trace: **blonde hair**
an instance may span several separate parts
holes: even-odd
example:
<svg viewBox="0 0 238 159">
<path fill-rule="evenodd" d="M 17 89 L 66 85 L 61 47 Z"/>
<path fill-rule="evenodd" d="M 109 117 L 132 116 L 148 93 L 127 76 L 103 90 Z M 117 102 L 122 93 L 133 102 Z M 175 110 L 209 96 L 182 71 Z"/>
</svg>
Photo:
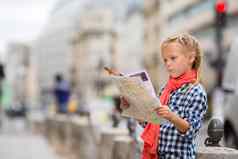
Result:
<svg viewBox="0 0 238 159">
<path fill-rule="evenodd" d="M 168 38 L 163 41 L 162 40 L 161 47 L 161 51 L 162 53 L 162 49 L 166 47 L 168 44 L 173 43 L 175 42 L 179 44 L 185 49 L 186 49 L 186 52 L 190 52 L 190 53 L 194 52 L 195 54 L 195 59 L 192 65 L 192 69 L 195 69 L 198 73 L 197 78 L 198 76 L 197 81 L 201 80 L 200 79 L 201 67 L 202 61 L 202 57 L 203 53 L 201 48 L 200 45 L 200 44 L 196 38 L 189 34 L 183 33 L 184 34 L 180 34 L 168 37 Z"/>
</svg>

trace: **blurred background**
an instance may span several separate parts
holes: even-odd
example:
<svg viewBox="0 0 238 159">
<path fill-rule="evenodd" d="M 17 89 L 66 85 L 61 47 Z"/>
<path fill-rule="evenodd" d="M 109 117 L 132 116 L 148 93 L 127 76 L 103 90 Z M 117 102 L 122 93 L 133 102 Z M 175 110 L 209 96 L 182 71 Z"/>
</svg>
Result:
<svg viewBox="0 0 238 159">
<path fill-rule="evenodd" d="M 1 112 L 2 128 L 4 144 L 8 144 L 5 140 L 10 132 L 15 131 L 16 125 L 11 119 L 19 117 L 28 118 L 43 118 L 50 115 L 59 113 L 63 114 L 86 115 L 91 114 L 92 123 L 104 127 L 126 127 L 127 121 L 118 116 L 118 103 L 119 92 L 103 69 L 104 66 L 116 69 L 124 73 L 132 72 L 140 70 L 147 70 L 157 93 L 166 81 L 167 77 L 160 55 L 160 44 L 163 39 L 173 34 L 187 32 L 195 36 L 200 42 L 204 53 L 203 57 L 202 80 L 208 94 L 209 108 L 205 122 L 214 117 L 221 119 L 225 126 L 225 136 L 227 146 L 238 148 L 238 123 L 235 123 L 237 111 L 235 107 L 238 103 L 236 96 L 237 80 L 237 64 L 238 56 L 236 52 L 238 27 L 238 4 L 236 0 L 185 0 L 181 1 L 173 0 L 77 0 L 20 0 L 2 0 L 0 8 L 1 12 L 0 19 L 1 24 L 0 33 L 0 57 L 1 65 L 0 69 L 1 81 Z"/>
</svg>

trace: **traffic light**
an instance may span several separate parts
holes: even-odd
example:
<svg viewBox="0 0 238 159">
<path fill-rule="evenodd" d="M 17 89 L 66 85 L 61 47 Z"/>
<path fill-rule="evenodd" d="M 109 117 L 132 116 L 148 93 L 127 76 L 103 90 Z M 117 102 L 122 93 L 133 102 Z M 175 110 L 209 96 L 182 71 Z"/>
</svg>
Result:
<svg viewBox="0 0 238 159">
<path fill-rule="evenodd" d="M 227 4 L 225 0 L 217 0 L 215 6 L 216 19 L 214 20 L 216 20 L 215 25 L 216 23 L 216 27 L 223 28 L 226 26 L 227 20 Z"/>
</svg>

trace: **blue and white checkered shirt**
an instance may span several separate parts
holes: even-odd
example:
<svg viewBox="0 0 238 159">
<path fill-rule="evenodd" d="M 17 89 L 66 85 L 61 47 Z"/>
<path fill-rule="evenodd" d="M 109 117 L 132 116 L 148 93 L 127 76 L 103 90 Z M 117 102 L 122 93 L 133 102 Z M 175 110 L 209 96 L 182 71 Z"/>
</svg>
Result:
<svg viewBox="0 0 238 159">
<path fill-rule="evenodd" d="M 163 123 L 160 128 L 160 139 L 158 149 L 160 159 L 196 159 L 196 151 L 195 138 L 197 135 L 202 123 L 202 121 L 207 109 L 207 96 L 205 91 L 201 84 L 191 85 L 193 84 L 184 84 L 181 88 L 171 93 L 169 103 L 170 110 L 174 112 L 182 118 L 189 122 L 190 126 L 189 130 L 184 134 L 180 133 L 172 123 L 168 122 Z"/>
</svg>

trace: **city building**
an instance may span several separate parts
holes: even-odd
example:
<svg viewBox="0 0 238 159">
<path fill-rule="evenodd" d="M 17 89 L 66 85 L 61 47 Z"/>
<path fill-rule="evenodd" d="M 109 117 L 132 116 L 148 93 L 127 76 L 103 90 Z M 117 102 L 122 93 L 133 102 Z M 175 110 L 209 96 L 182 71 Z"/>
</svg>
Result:
<svg viewBox="0 0 238 159">
<path fill-rule="evenodd" d="M 12 95 L 12 103 L 13 105 L 22 104 L 28 104 L 29 100 L 28 99 L 34 94 L 30 94 L 32 90 L 28 87 L 30 82 L 28 78 L 30 73 L 29 71 L 30 67 L 30 47 L 27 45 L 23 43 L 17 42 L 13 42 L 9 44 L 7 48 L 6 61 L 7 61 L 6 66 L 6 79 L 9 83 L 13 94 Z"/>
<path fill-rule="evenodd" d="M 82 9 L 80 13 L 80 31 L 77 33 L 72 41 L 73 55 L 73 59 L 71 75 L 75 90 L 79 97 L 83 98 L 87 101 L 98 96 L 103 87 L 104 83 L 103 70 L 103 66 L 114 67 L 112 58 L 115 51 L 112 51 L 114 46 L 113 42 L 115 41 L 116 35 L 112 28 L 113 20 L 112 10 L 107 7 L 100 7 L 92 5 L 87 5 L 86 8 Z"/>
<path fill-rule="evenodd" d="M 125 16 L 119 21 L 118 22 L 116 26 L 114 26 L 118 35 L 117 46 L 117 68 L 122 71 L 125 72 L 130 72 L 137 71 L 143 69 L 144 69 L 144 38 L 143 40 L 144 33 L 143 35 L 144 29 L 144 21 L 143 8 L 143 4 L 141 3 L 136 3 L 132 5 L 129 5 L 125 13 Z M 124 62 L 129 60 L 130 58 L 130 62 Z"/>
<path fill-rule="evenodd" d="M 142 53 L 143 43 L 141 38 L 142 36 L 142 32 L 143 15 L 141 14 L 141 10 L 131 7 L 136 3 L 141 4 L 142 0 L 133 1 L 129 0 L 125 1 L 112 1 L 108 0 L 92 1 L 82 1 L 72 0 L 74 1 L 59 0 L 52 11 L 48 22 L 42 32 L 33 43 L 32 46 L 33 57 L 38 79 L 37 83 L 38 83 L 41 95 L 49 93 L 53 85 L 53 78 L 56 73 L 60 72 L 64 74 L 67 80 L 71 81 L 73 88 L 73 92 L 77 94 L 79 98 L 86 95 L 85 100 L 92 98 L 101 94 L 101 90 L 106 84 L 108 78 L 103 71 L 103 67 L 106 66 L 119 69 L 123 71 L 128 71 L 140 68 L 143 63 L 141 59 L 143 55 Z M 125 61 L 128 57 L 132 59 L 130 63 Z M 41 99 L 46 99 L 47 94 Z M 128 13 L 129 18 L 126 18 L 127 14 Z"/>
<path fill-rule="evenodd" d="M 81 8 L 84 4 L 83 2 L 76 0 L 69 1 L 63 0 L 59 0 L 56 4 L 54 8 L 51 12 L 49 19 L 47 23 L 40 34 L 32 43 L 32 49 L 33 57 L 36 67 L 38 80 L 38 84 L 41 91 L 46 92 L 51 88 L 52 88 L 54 75 L 57 73 L 63 73 L 68 81 L 70 77 L 70 72 L 72 65 L 72 49 L 71 42 L 75 33 L 79 32 L 79 15 Z"/>
<path fill-rule="evenodd" d="M 145 0 L 144 3 L 144 65 L 146 69 L 147 69 L 150 76 L 151 76 L 152 82 L 157 92 L 159 89 L 160 85 L 159 81 L 161 78 L 161 74 L 159 71 L 159 62 L 160 46 L 159 44 L 161 36 L 161 32 L 160 5 L 160 1 L 158 0 L 148 0 L 150 1 Z"/>
</svg>

